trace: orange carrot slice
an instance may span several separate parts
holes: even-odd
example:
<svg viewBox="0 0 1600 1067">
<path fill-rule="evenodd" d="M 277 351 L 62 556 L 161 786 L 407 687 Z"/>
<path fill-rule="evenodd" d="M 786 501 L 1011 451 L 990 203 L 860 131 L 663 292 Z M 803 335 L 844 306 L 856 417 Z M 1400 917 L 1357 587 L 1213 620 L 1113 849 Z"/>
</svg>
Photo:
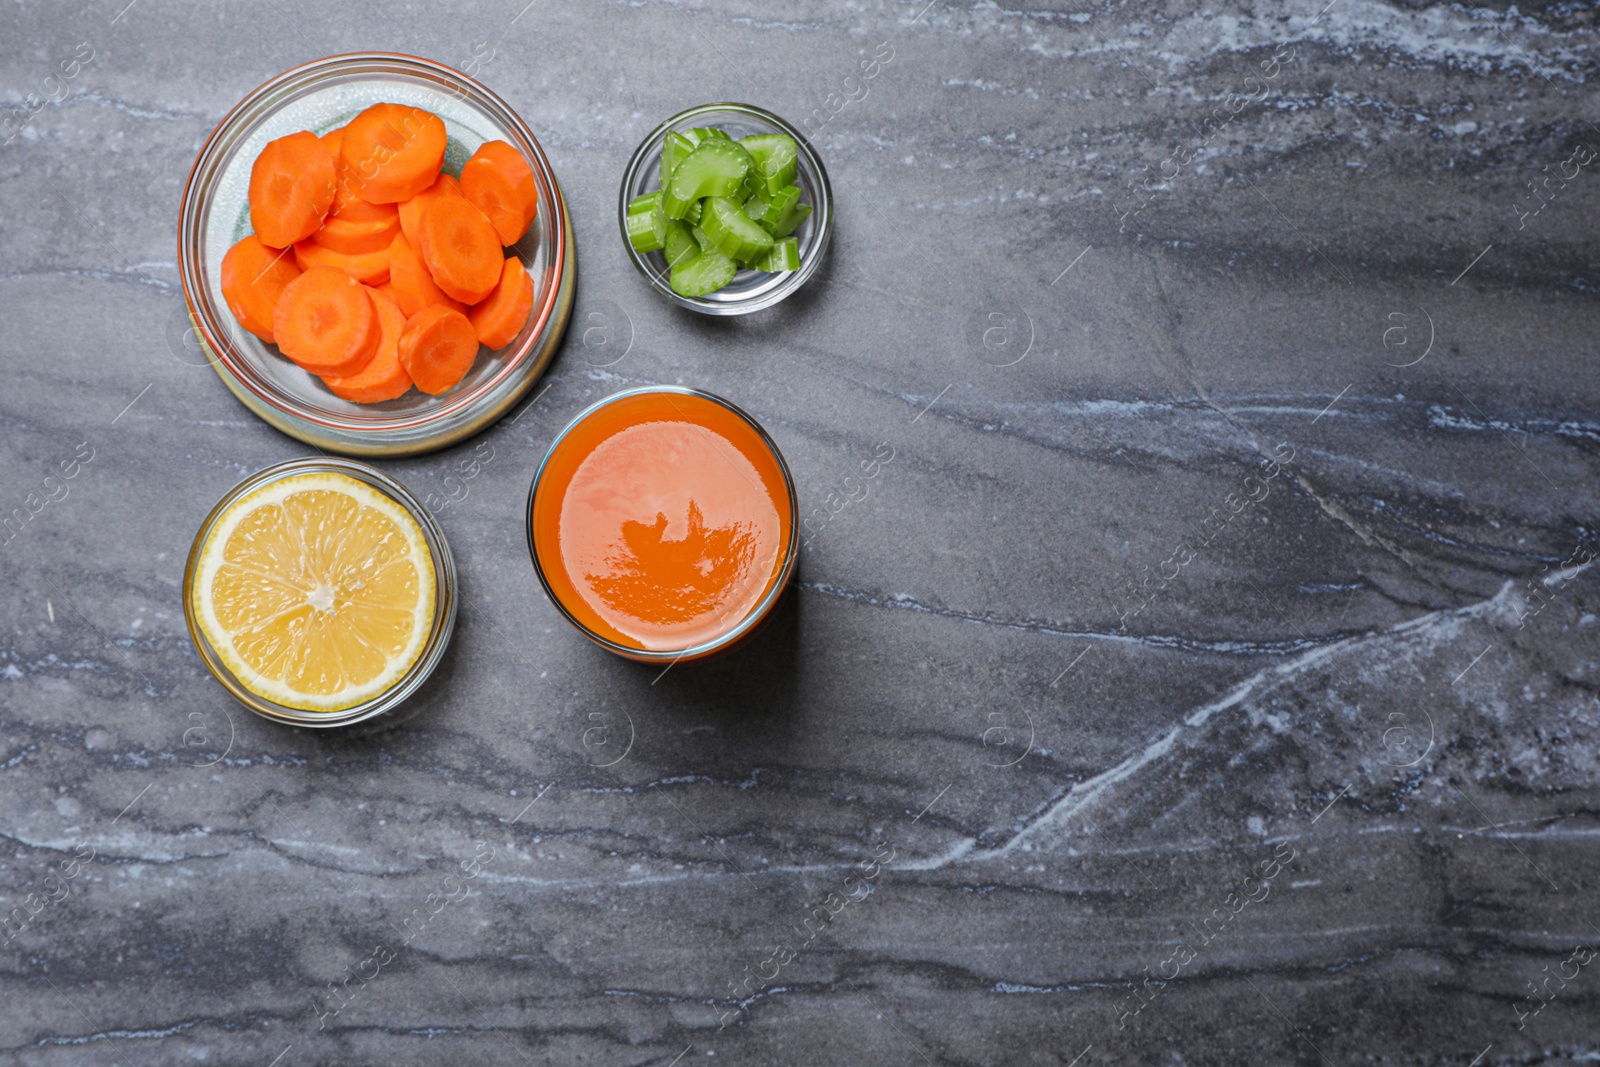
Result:
<svg viewBox="0 0 1600 1067">
<path fill-rule="evenodd" d="M 303 131 L 270 141 L 253 162 L 248 190 L 251 223 L 261 243 L 274 248 L 284 248 L 310 235 L 319 227 L 332 204 L 335 190 L 335 173 L 332 161 L 316 135 Z"/>
<path fill-rule="evenodd" d="M 445 126 L 437 116 L 419 108 L 391 103 L 377 103 L 362 111 L 345 127 L 341 145 L 341 158 L 350 171 L 360 197 L 374 203 L 396 203 L 409 199 L 432 185 L 442 163 L 447 141 Z"/>
<path fill-rule="evenodd" d="M 468 317 L 480 342 L 491 349 L 502 349 L 516 337 L 526 322 L 532 308 L 534 291 L 532 282 L 518 257 L 510 256 L 505 259 L 500 281 L 492 293 L 469 312 Z"/>
<path fill-rule="evenodd" d="M 389 218 L 389 209 L 394 208 L 393 204 L 373 204 L 350 192 L 347 199 L 340 199 L 344 194 L 336 196 L 335 203 L 328 216 L 330 220 L 336 218 L 351 222 L 363 222 Z M 347 172 L 342 172 L 347 177 Z"/>
<path fill-rule="evenodd" d="M 382 331 L 367 289 L 345 272 L 329 267 L 312 267 L 285 286 L 274 310 L 273 331 L 282 354 L 312 373 L 345 376 L 357 373 L 374 356 Z"/>
<path fill-rule="evenodd" d="M 461 196 L 460 186 L 455 178 L 447 174 L 441 173 L 431 187 L 399 205 L 400 226 L 410 244 L 415 248 L 420 243 L 419 230 L 422 211 L 434 196 Z"/>
<path fill-rule="evenodd" d="M 352 219 L 347 215 L 334 214 L 329 216 L 318 231 L 312 235 L 312 240 L 328 249 L 351 254 L 376 251 L 387 248 L 400 230 L 399 212 L 394 205 L 367 205 L 379 213 L 375 218 Z"/>
<path fill-rule="evenodd" d="M 394 300 L 380 289 L 369 289 L 368 294 L 378 315 L 381 337 L 372 359 L 356 374 L 345 377 L 322 375 L 322 381 L 332 392 L 344 399 L 359 403 L 374 403 L 398 398 L 411 388 L 412 383 L 409 375 L 398 359 L 398 345 L 408 320 Z"/>
<path fill-rule="evenodd" d="M 420 390 L 433 395 L 442 394 L 457 384 L 470 370 L 478 351 L 478 340 L 470 322 L 459 312 L 437 305 L 428 305 L 408 320 L 399 345 L 399 360 Z"/>
<path fill-rule="evenodd" d="M 344 131 L 344 127 L 339 127 L 319 136 L 319 140 L 328 151 L 332 159 L 337 163 L 340 157 L 340 150 Z"/>
<path fill-rule="evenodd" d="M 309 270 L 315 267 L 330 267 L 344 271 L 357 281 L 370 286 L 382 285 L 390 279 L 389 249 L 385 247 L 376 251 L 352 254 L 335 251 L 320 244 L 314 239 L 307 239 L 294 244 L 294 257 L 302 270 Z"/>
<path fill-rule="evenodd" d="M 498 235 L 483 213 L 464 198 L 441 196 L 432 199 L 424 208 L 419 228 L 419 244 L 417 249 L 439 288 L 452 298 L 468 304 L 477 303 L 488 295 L 498 282 L 502 269 L 503 255 Z"/>
<path fill-rule="evenodd" d="M 420 256 L 402 234 L 396 236 L 390 248 L 390 282 L 394 288 L 397 301 L 409 317 L 431 304 L 444 306 L 465 314 L 469 306 L 446 295 L 437 285 Z"/>
<path fill-rule="evenodd" d="M 254 234 L 245 236 L 223 256 L 220 275 L 223 297 L 241 326 L 267 343 L 274 343 L 273 322 L 274 309 L 284 288 L 302 273 L 288 250 L 269 249 Z"/>
<path fill-rule="evenodd" d="M 330 216 L 336 216 L 346 212 L 352 204 L 366 203 L 359 199 L 353 182 L 342 160 L 341 150 L 344 131 L 345 127 L 339 127 L 320 136 L 319 140 L 328 151 L 334 163 L 336 176 L 334 200 L 330 210 Z"/>
<path fill-rule="evenodd" d="M 336 173 L 335 197 L 328 218 L 338 218 L 353 222 L 374 220 L 386 217 L 385 210 L 392 205 L 374 204 L 359 197 L 359 184 L 343 161 L 340 152 L 342 145 L 344 127 L 322 134 L 321 141 L 330 151 L 335 163 Z"/>
<path fill-rule="evenodd" d="M 497 231 L 503 245 L 512 245 L 527 231 L 537 213 L 538 195 L 533 171 L 523 156 L 508 142 L 496 140 L 482 144 L 462 168 L 460 184 L 464 197 L 480 209 Z"/>
<path fill-rule="evenodd" d="M 376 204 L 361 198 L 359 194 L 360 182 L 343 162 L 341 155 L 344 126 L 321 135 L 320 141 L 329 149 L 335 163 L 337 177 L 335 198 L 328 218 L 341 218 L 351 221 L 367 221 L 387 217 L 386 212 L 393 204 Z"/>
<path fill-rule="evenodd" d="M 377 287 L 378 291 L 385 293 L 398 304 L 399 300 L 398 296 L 392 283 L 392 267 L 391 269 L 391 281 L 387 282 L 382 285 Z"/>
</svg>

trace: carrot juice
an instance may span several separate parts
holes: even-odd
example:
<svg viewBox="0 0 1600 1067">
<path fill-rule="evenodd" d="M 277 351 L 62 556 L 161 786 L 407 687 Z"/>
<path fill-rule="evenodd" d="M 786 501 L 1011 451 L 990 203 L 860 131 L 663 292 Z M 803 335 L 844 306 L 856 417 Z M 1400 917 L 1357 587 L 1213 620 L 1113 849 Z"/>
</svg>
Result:
<svg viewBox="0 0 1600 1067">
<path fill-rule="evenodd" d="M 622 655 L 641 660 L 695 658 L 727 646 L 753 630 L 771 608 L 793 568 L 796 555 L 795 502 L 789 471 L 776 447 L 754 420 L 726 401 L 698 390 L 655 387 L 619 393 L 586 410 L 556 439 L 535 477 L 528 515 L 530 551 L 543 585 L 562 612 L 592 639 Z"/>
</svg>

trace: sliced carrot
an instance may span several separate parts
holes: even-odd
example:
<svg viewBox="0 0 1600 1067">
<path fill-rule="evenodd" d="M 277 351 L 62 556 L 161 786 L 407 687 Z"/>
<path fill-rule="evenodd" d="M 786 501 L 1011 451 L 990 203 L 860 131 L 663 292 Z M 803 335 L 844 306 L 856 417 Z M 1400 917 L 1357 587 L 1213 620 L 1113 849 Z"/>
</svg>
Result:
<svg viewBox="0 0 1600 1067">
<path fill-rule="evenodd" d="M 419 243 L 419 228 L 422 211 L 434 196 L 461 196 L 460 186 L 455 178 L 447 174 L 441 173 L 433 184 L 421 193 L 399 205 L 400 225 L 409 243 L 415 248 Z"/>
<path fill-rule="evenodd" d="M 432 199 L 424 208 L 419 228 L 419 252 L 439 288 L 452 298 L 468 304 L 477 303 L 488 295 L 498 282 L 502 270 L 503 254 L 498 234 L 483 213 L 464 198 L 440 196 Z"/>
<path fill-rule="evenodd" d="M 319 139 L 323 145 L 329 152 L 335 167 L 335 197 L 330 210 L 330 216 L 337 216 L 347 211 L 352 203 L 363 203 L 356 194 L 355 187 L 343 162 L 341 152 L 344 127 L 339 127 L 322 135 Z"/>
<path fill-rule="evenodd" d="M 532 281 L 518 257 L 510 256 L 505 259 L 500 281 L 492 293 L 469 312 L 468 317 L 480 342 L 491 349 L 502 349 L 517 336 L 526 322 L 532 308 L 534 291 Z"/>
<path fill-rule="evenodd" d="M 341 145 L 341 159 L 349 169 L 360 197 L 374 203 L 397 203 L 413 197 L 432 185 L 441 167 L 447 142 L 445 126 L 437 116 L 419 108 L 391 103 L 377 103 L 360 112 L 345 128 Z"/>
<path fill-rule="evenodd" d="M 336 218 L 351 222 L 363 222 L 389 218 L 395 206 L 391 204 L 372 204 L 351 192 L 347 195 L 343 193 L 336 195 L 335 203 L 328 216 L 330 220 Z M 341 175 L 348 179 L 348 172 L 341 168 Z"/>
<path fill-rule="evenodd" d="M 369 221 L 386 217 L 385 210 L 393 205 L 372 203 L 361 198 L 359 194 L 360 183 L 344 163 L 341 154 L 344 126 L 322 135 L 320 140 L 329 150 L 335 164 L 336 176 L 335 196 L 328 218 L 340 218 L 352 222 Z"/>
<path fill-rule="evenodd" d="M 330 267 L 344 271 L 357 281 L 370 286 L 382 285 L 389 280 L 390 272 L 389 249 L 385 247 L 376 251 L 352 254 L 335 251 L 320 244 L 314 239 L 307 239 L 294 244 L 294 257 L 302 270 L 309 270 L 315 267 Z"/>
<path fill-rule="evenodd" d="M 275 307 L 273 325 L 276 342 L 283 354 L 303 368 L 315 374 L 346 376 L 359 372 L 373 356 L 383 331 L 367 289 L 345 272 L 329 267 L 312 267 L 286 285 Z"/>
<path fill-rule="evenodd" d="M 336 163 L 336 185 L 335 198 L 329 213 L 330 217 L 339 217 L 356 218 L 351 212 L 352 205 L 366 204 L 358 195 L 355 184 L 351 179 L 347 168 L 341 160 Z"/>
<path fill-rule="evenodd" d="M 322 135 L 320 140 L 330 151 L 335 163 L 337 178 L 335 198 L 328 218 L 339 218 L 354 222 L 386 218 L 393 204 L 376 204 L 363 199 L 359 195 L 360 182 L 343 162 L 341 154 L 344 126 Z"/>
<path fill-rule="evenodd" d="M 391 280 L 377 287 L 379 291 L 384 293 L 399 303 L 399 299 L 392 282 L 392 266 L 391 269 Z"/>
<path fill-rule="evenodd" d="M 399 360 L 420 390 L 435 395 L 444 393 L 457 384 L 471 369 L 479 348 L 478 340 L 470 322 L 459 312 L 437 305 L 428 305 L 408 320 L 399 345 Z"/>
<path fill-rule="evenodd" d="M 328 249 L 351 254 L 376 251 L 387 248 L 400 230 L 399 212 L 394 205 L 369 205 L 379 213 L 372 219 L 352 219 L 346 215 L 335 214 L 328 217 L 318 231 L 312 235 L 312 240 Z"/>
<path fill-rule="evenodd" d="M 496 140 L 482 144 L 463 167 L 460 182 L 463 195 L 483 212 L 497 231 L 503 245 L 512 245 L 527 231 L 537 213 L 538 193 L 533 171 L 523 156 L 508 142 Z"/>
<path fill-rule="evenodd" d="M 328 151 L 335 164 L 339 162 L 344 127 L 339 127 L 319 136 L 319 140 Z"/>
<path fill-rule="evenodd" d="M 222 293 L 231 311 L 244 328 L 267 343 L 274 343 L 273 322 L 274 308 L 284 288 L 302 273 L 288 251 L 268 248 L 253 233 L 239 241 L 223 256 L 220 275 Z"/>
<path fill-rule="evenodd" d="M 316 135 L 303 131 L 270 141 L 253 162 L 248 190 L 251 223 L 261 243 L 274 248 L 284 248 L 308 236 L 320 226 L 333 202 L 335 191 L 335 170 L 330 157 Z"/>
<path fill-rule="evenodd" d="M 420 256 L 402 233 L 396 236 L 390 248 L 390 282 L 394 288 L 397 301 L 409 317 L 431 304 L 443 306 L 465 314 L 469 306 L 446 295 L 438 286 Z"/>
<path fill-rule="evenodd" d="M 398 345 L 408 320 L 395 300 L 380 289 L 369 289 L 368 294 L 378 315 L 381 337 L 376 351 L 365 367 L 354 375 L 343 377 L 322 375 L 323 383 L 334 393 L 344 399 L 360 403 L 374 403 L 398 398 L 411 388 L 412 380 L 398 359 Z"/>
</svg>

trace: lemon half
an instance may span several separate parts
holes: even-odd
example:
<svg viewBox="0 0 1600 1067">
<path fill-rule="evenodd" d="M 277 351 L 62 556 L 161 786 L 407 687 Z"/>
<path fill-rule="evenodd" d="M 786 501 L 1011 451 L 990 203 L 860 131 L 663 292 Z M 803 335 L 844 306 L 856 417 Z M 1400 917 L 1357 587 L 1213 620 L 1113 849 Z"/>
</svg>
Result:
<svg viewBox="0 0 1600 1067">
<path fill-rule="evenodd" d="M 191 595 L 201 630 L 226 665 L 250 692 L 289 708 L 328 712 L 350 708 L 385 692 L 404 676 L 422 653 L 431 631 L 435 598 L 434 564 L 420 525 L 397 502 L 366 483 L 340 473 L 306 473 L 275 482 L 234 502 L 214 525 L 202 550 Z"/>
</svg>

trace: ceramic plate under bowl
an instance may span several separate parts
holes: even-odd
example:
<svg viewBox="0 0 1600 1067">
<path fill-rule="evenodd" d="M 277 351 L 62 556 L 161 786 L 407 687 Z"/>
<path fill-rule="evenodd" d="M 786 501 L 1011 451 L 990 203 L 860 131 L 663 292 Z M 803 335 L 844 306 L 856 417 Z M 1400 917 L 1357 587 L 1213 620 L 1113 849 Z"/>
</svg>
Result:
<svg viewBox="0 0 1600 1067">
<path fill-rule="evenodd" d="M 210 362 L 232 393 L 271 426 L 321 449 L 353 455 L 394 456 L 424 452 L 456 443 L 493 423 L 528 391 L 551 360 L 568 322 L 576 270 L 570 223 L 562 194 L 541 147 L 523 120 L 497 96 L 457 70 L 425 59 L 387 53 L 358 53 L 325 58 L 287 71 L 252 92 L 226 116 L 202 148 L 184 191 L 179 228 L 179 270 L 191 318 Z M 534 305 L 528 322 L 509 345 L 498 351 L 482 351 L 464 380 L 445 395 L 431 396 L 414 389 L 396 400 L 368 405 L 345 401 L 237 323 L 220 292 L 220 264 L 227 250 L 251 231 L 247 195 L 251 166 L 266 142 L 303 129 L 325 134 L 380 100 L 416 106 L 441 116 L 449 137 L 443 170 L 454 175 L 482 142 L 499 139 L 514 145 L 531 164 L 538 188 L 539 212 L 530 230 L 510 251 L 520 257 L 534 284 Z"/>
</svg>

